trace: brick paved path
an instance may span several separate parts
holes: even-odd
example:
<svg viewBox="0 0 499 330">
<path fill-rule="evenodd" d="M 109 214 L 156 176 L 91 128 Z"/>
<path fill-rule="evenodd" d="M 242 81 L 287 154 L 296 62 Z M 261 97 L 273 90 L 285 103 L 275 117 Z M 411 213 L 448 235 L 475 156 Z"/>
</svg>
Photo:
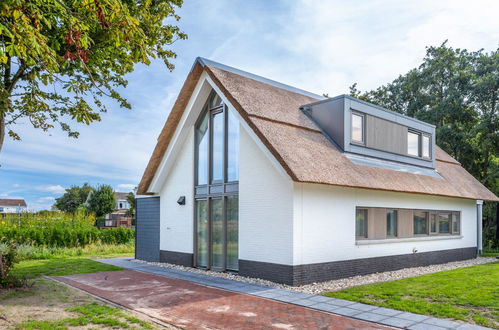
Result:
<svg viewBox="0 0 499 330">
<path fill-rule="evenodd" d="M 216 329 L 370 329 L 391 329 L 390 327 L 315 310 L 291 304 L 225 290 L 203 286 L 186 281 L 130 270 L 107 272 L 56 277 L 57 280 L 83 290 L 112 302 L 149 315 L 165 322 L 187 329 L 197 329 L 201 328 Z"/>
</svg>

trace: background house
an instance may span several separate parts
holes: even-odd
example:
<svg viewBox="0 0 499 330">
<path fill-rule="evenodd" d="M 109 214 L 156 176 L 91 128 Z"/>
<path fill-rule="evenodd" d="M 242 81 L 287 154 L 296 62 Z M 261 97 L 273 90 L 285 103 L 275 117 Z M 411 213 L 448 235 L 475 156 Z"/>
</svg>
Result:
<svg viewBox="0 0 499 330">
<path fill-rule="evenodd" d="M 0 214 L 6 215 L 4 214 L 19 213 L 26 212 L 27 210 L 27 205 L 24 199 L 0 199 Z"/>
<path fill-rule="evenodd" d="M 127 197 L 130 194 L 127 192 L 114 192 L 116 202 L 116 206 L 115 209 L 118 210 L 126 210 L 130 209 L 130 207 Z"/>
<path fill-rule="evenodd" d="M 204 59 L 197 59 L 170 114 L 139 186 L 136 212 L 137 226 L 136 258 L 224 271 L 236 271 L 243 275 L 296 285 L 376 272 L 474 258 L 481 249 L 481 206 L 483 200 L 495 201 L 499 199 L 472 176 L 455 160 L 436 145 L 434 126 L 344 95 L 330 99 Z"/>
<path fill-rule="evenodd" d="M 104 221 L 100 222 L 99 225 L 100 228 L 114 228 L 119 227 L 132 228 L 132 215 L 129 214 L 130 205 L 127 199 L 129 193 L 125 192 L 114 192 L 115 198 L 115 211 L 105 215 Z"/>
</svg>

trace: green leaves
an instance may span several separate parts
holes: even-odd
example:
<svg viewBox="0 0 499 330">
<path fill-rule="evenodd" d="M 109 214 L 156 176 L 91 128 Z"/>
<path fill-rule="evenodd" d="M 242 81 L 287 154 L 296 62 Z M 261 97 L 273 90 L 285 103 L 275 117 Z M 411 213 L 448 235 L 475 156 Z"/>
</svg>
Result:
<svg viewBox="0 0 499 330">
<path fill-rule="evenodd" d="M 170 59 L 177 55 L 167 47 L 177 40 L 188 38 L 177 26 L 162 23 L 170 17 L 179 20 L 174 10 L 182 5 L 182 1 L 174 0 L 145 1 L 111 0 L 3 0 L 0 5 L 0 77 L 0 95 L 6 95 L 6 102 L 0 103 L 0 118 L 4 116 L 5 125 L 14 127 L 16 122 L 24 117 L 30 120 L 35 128 L 50 129 L 58 122 L 65 122 L 61 127 L 69 136 L 78 137 L 77 132 L 72 131 L 67 122 L 71 120 L 88 125 L 101 119 L 99 113 L 106 111 L 102 99 L 107 98 L 117 101 L 121 107 L 130 108 L 130 104 L 116 91 L 118 87 L 126 87 L 128 81 L 123 77 L 132 71 L 136 63 L 150 64 L 151 58 L 161 58 L 169 70 L 174 69 Z M 13 132 L 12 137 L 20 138 Z"/>
</svg>

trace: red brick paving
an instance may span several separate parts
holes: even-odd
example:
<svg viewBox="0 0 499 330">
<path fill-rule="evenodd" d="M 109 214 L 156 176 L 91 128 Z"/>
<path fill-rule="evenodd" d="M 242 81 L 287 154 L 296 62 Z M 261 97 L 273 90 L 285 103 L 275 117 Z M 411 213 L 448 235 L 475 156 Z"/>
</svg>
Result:
<svg viewBox="0 0 499 330">
<path fill-rule="evenodd" d="M 351 319 L 341 316 L 318 311 L 303 307 L 262 298 L 204 286 L 185 281 L 129 270 L 106 272 L 55 277 L 60 281 L 133 310 L 139 311 L 173 325 L 187 329 L 344 329 L 392 329 L 377 324 Z"/>
</svg>

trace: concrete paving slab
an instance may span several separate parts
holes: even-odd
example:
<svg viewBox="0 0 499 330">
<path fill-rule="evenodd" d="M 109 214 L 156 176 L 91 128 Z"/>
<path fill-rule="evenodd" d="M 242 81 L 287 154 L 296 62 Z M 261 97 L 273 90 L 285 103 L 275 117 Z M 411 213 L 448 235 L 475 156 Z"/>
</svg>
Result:
<svg viewBox="0 0 499 330">
<path fill-rule="evenodd" d="M 410 330 L 448 330 L 448 328 L 440 327 L 438 326 L 421 323 L 418 323 L 407 328 Z"/>
<path fill-rule="evenodd" d="M 425 320 L 430 318 L 430 317 L 423 315 L 406 312 L 404 312 L 396 316 L 399 318 L 405 319 L 417 322 L 421 322 Z"/>
<path fill-rule="evenodd" d="M 395 316 L 400 314 L 404 312 L 396 310 L 395 310 L 387 308 L 379 307 L 369 311 L 372 313 L 374 313 L 389 316 Z"/>
<path fill-rule="evenodd" d="M 359 303 L 355 303 L 347 306 L 350 308 L 362 311 L 371 311 L 377 308 L 376 306 L 368 305 Z"/>
<path fill-rule="evenodd" d="M 379 322 L 379 323 L 395 327 L 402 328 L 406 328 L 419 322 L 417 322 L 405 319 L 403 319 L 395 317 L 389 317 L 380 321 Z"/>
<path fill-rule="evenodd" d="M 385 315 L 384 315 L 367 312 L 363 312 L 360 314 L 355 315 L 355 318 L 366 320 L 374 322 L 379 322 L 389 317 Z"/>
<path fill-rule="evenodd" d="M 351 309 L 347 307 L 342 307 L 335 310 L 334 313 L 341 315 L 348 316 L 354 316 L 362 313 L 361 311 L 353 309 Z"/>
<path fill-rule="evenodd" d="M 430 318 L 425 320 L 421 323 L 428 324 L 438 326 L 445 328 L 456 329 L 461 325 L 460 323 L 448 320 L 439 319 L 435 318 Z"/>
<path fill-rule="evenodd" d="M 333 312 L 338 309 L 343 307 L 341 307 L 325 303 L 317 303 L 308 307 L 327 312 Z"/>
</svg>

